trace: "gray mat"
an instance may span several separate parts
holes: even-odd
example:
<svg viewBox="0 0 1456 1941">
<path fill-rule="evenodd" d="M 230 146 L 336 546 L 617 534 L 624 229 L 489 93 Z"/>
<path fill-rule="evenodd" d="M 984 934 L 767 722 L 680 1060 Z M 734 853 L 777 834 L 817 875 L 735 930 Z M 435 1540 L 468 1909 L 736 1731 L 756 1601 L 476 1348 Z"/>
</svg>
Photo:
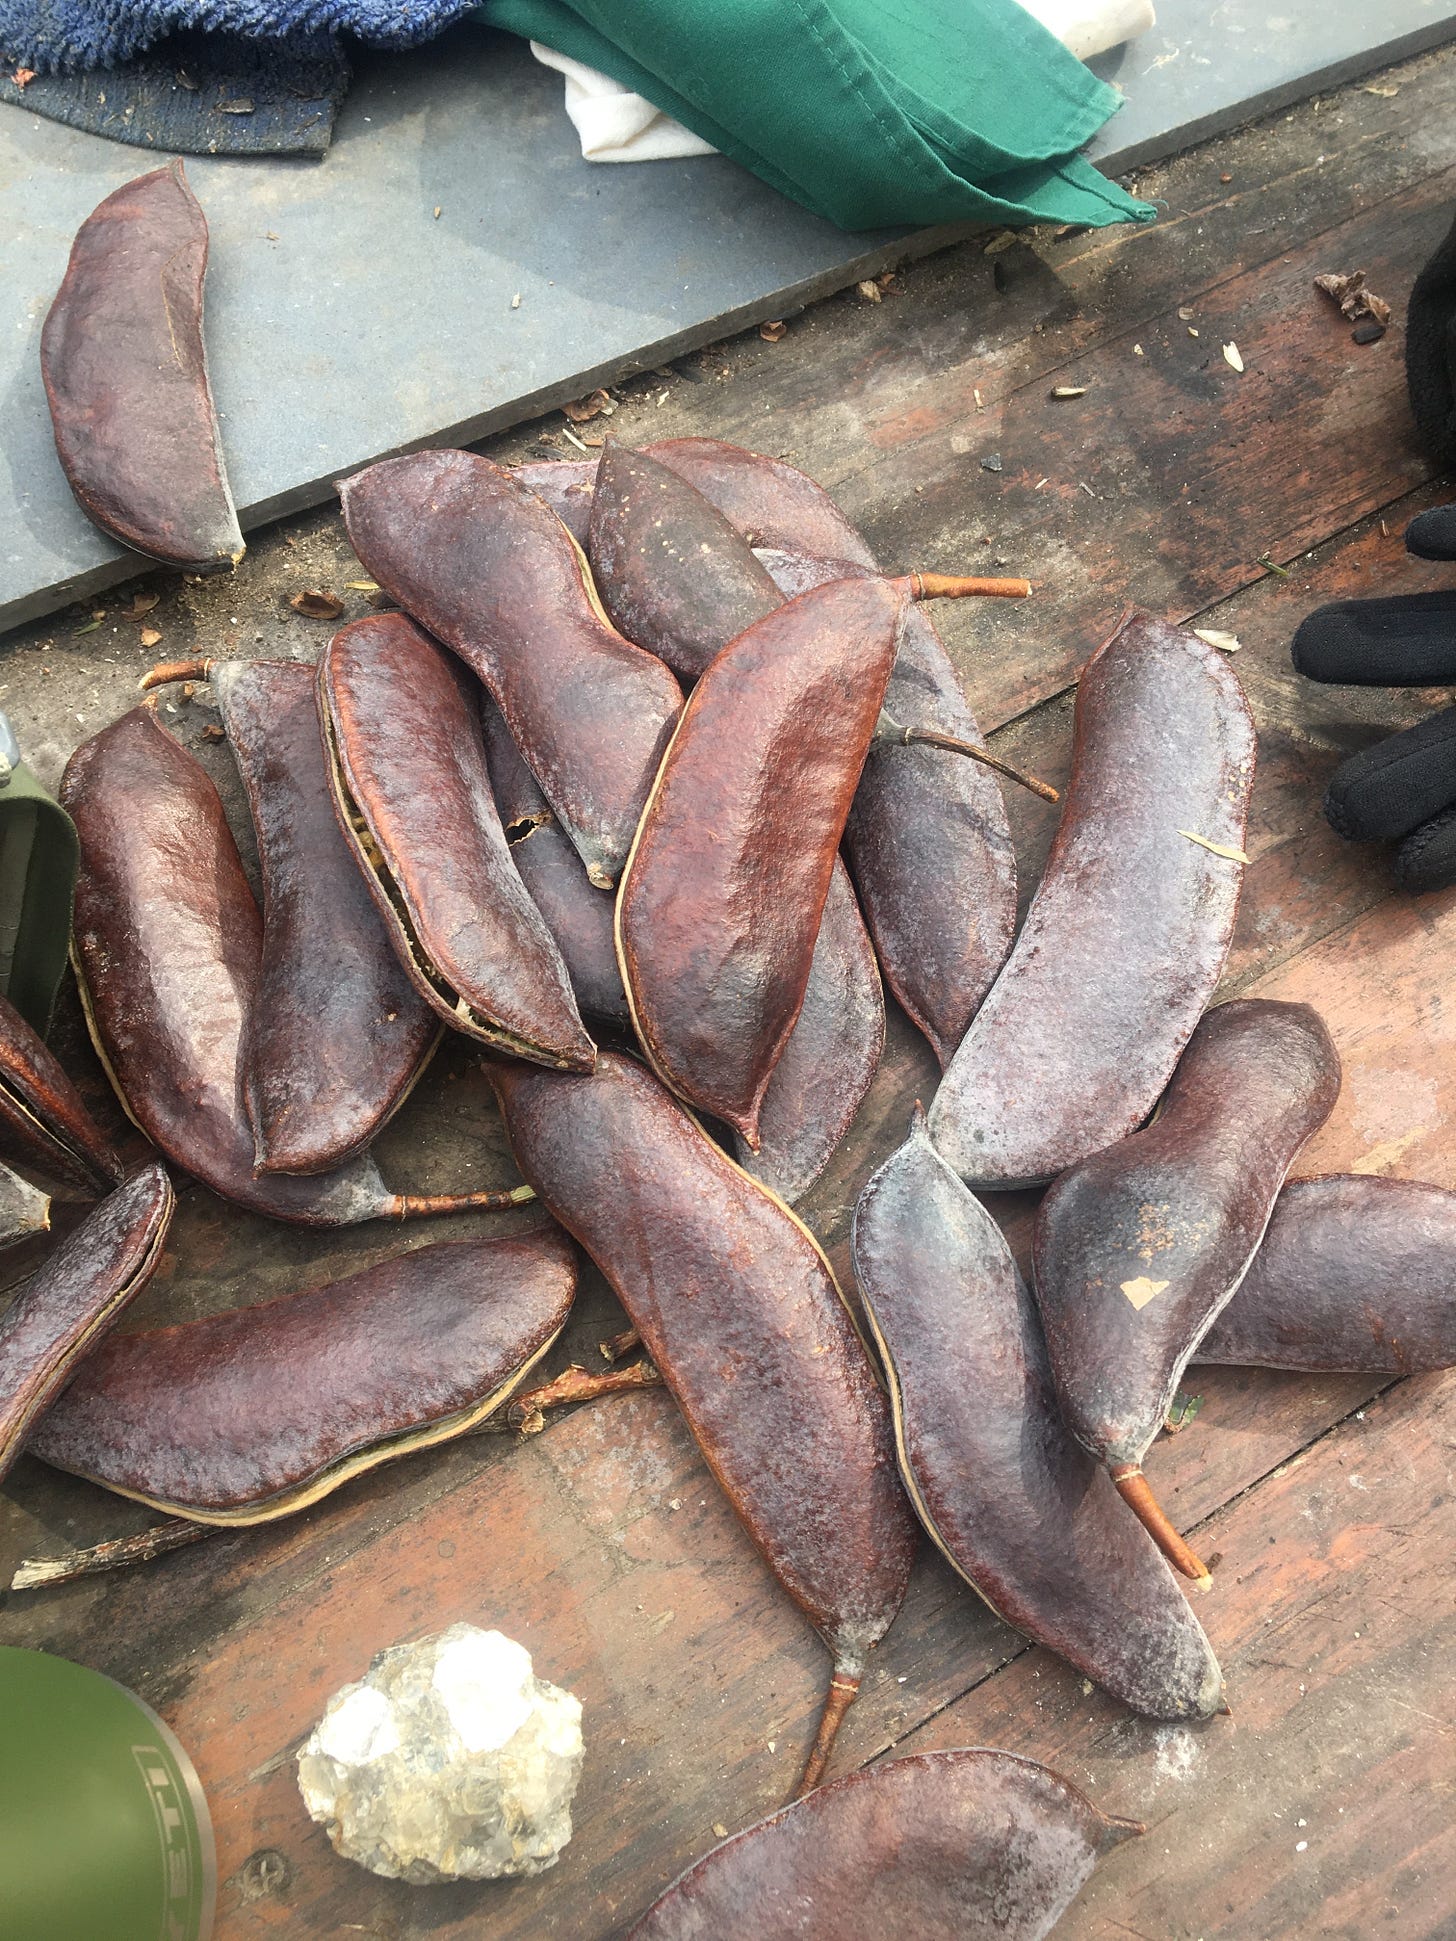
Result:
<svg viewBox="0 0 1456 1941">
<path fill-rule="evenodd" d="M 193 159 L 187 167 L 212 229 L 207 338 L 233 486 L 246 529 L 326 497 L 334 478 L 380 456 L 417 444 L 470 440 L 859 279 L 897 257 L 953 241 L 952 230 L 847 235 L 814 218 L 720 157 L 611 168 L 582 163 L 560 103 L 561 78 L 535 65 L 522 44 L 467 27 L 415 55 L 363 63 L 324 161 Z M 38 366 L 38 333 L 77 226 L 101 198 L 139 170 L 136 151 L 14 110 L 0 117 L 0 627 L 38 615 L 136 572 L 140 563 L 96 532 L 72 501 L 54 456 Z M 1452 0 L 1392 0 L 1373 10 L 1349 0 L 1290 0 L 1276 28 L 1255 0 L 1226 0 L 1210 26 L 1205 0 L 1161 0 L 1158 31 L 1097 65 L 1126 89 L 1128 105 L 1098 142 L 1109 173 L 1166 155 L 1268 108 L 1456 35 Z"/>
</svg>

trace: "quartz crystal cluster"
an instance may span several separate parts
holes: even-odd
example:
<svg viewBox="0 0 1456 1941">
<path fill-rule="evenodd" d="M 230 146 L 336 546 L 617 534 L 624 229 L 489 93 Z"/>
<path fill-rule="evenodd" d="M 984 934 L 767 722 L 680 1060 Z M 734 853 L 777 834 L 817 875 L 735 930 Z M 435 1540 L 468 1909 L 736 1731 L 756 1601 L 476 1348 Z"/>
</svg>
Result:
<svg viewBox="0 0 1456 1941">
<path fill-rule="evenodd" d="M 572 1835 L 570 1807 L 582 1767 L 581 1705 L 573 1695 L 536 1677 L 526 1648 L 498 1632 L 459 1623 L 432 1637 L 386 1650 L 375 1659 L 364 1679 L 337 1691 L 298 1756 L 299 1784 L 305 1803 L 340 1854 L 381 1875 L 416 1883 L 538 1874 L 553 1865 Z"/>
</svg>

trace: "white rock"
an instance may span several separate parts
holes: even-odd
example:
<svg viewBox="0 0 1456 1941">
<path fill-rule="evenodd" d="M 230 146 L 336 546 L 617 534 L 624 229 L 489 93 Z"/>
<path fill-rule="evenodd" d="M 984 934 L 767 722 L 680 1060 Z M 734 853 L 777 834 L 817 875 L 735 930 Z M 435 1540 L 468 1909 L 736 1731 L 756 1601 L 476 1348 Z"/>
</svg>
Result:
<svg viewBox="0 0 1456 1941">
<path fill-rule="evenodd" d="M 336 1692 L 298 1757 L 299 1784 L 306 1806 L 340 1854 L 380 1874 L 422 1885 L 454 1878 L 478 1879 L 537 1874 L 553 1865 L 572 1834 L 570 1807 L 582 1767 L 581 1705 L 573 1695 L 534 1676 L 530 1653 L 503 1634 L 460 1623 L 435 1636 L 384 1651 L 363 1679 Z"/>
</svg>

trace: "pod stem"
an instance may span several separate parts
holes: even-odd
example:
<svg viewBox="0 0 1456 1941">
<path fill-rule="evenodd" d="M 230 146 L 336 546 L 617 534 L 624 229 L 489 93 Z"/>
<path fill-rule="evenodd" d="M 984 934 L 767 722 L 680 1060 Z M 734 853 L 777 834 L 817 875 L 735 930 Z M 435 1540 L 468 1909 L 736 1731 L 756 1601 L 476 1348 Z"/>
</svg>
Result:
<svg viewBox="0 0 1456 1941">
<path fill-rule="evenodd" d="M 1140 1467 L 1135 1464 L 1126 1464 L 1112 1470 L 1112 1479 L 1120 1493 L 1173 1567 L 1193 1581 L 1196 1588 L 1206 1590 L 1212 1585 L 1211 1573 L 1175 1529 L 1158 1503 Z"/>
<path fill-rule="evenodd" d="M 800 1782 L 792 1798 L 800 1799 L 812 1792 L 821 1781 L 842 1722 L 860 1687 L 861 1673 L 837 1663 L 831 1676 L 816 1734 Z"/>
<path fill-rule="evenodd" d="M 615 1364 L 641 1345 L 641 1337 L 635 1327 L 630 1327 L 598 1343 L 598 1351 L 609 1365 Z"/>
<path fill-rule="evenodd" d="M 139 686 L 142 691 L 147 692 L 165 685 L 187 680 L 208 680 L 214 663 L 212 659 L 199 658 L 190 660 L 159 663 L 141 678 Z"/>
<path fill-rule="evenodd" d="M 544 1410 L 593 1401 L 608 1396 L 662 1385 L 664 1379 L 651 1360 L 644 1358 L 630 1365 L 593 1372 L 573 1363 L 554 1379 L 515 1396 L 507 1410 L 507 1421 L 524 1435 L 538 1434 L 545 1427 Z"/>
<path fill-rule="evenodd" d="M 978 762 L 1013 781 L 1042 799 L 1056 804 L 1060 799 L 1059 792 L 1050 785 L 1004 761 L 979 744 L 929 729 L 907 727 L 883 710 L 875 732 L 875 739 L 899 745 L 923 745 L 963 755 Z"/>
<path fill-rule="evenodd" d="M 897 583 L 906 586 L 912 599 L 920 601 L 936 598 L 956 598 L 979 597 L 1024 599 L 1032 595 L 1032 583 L 1026 579 L 952 575 L 913 572 Z"/>
<path fill-rule="evenodd" d="M 381 1216 L 401 1221 L 406 1219 L 456 1213 L 476 1209 L 501 1210 L 527 1203 L 535 1199 L 534 1189 L 525 1184 L 508 1189 L 491 1189 L 452 1195 L 390 1195 Z"/>
</svg>

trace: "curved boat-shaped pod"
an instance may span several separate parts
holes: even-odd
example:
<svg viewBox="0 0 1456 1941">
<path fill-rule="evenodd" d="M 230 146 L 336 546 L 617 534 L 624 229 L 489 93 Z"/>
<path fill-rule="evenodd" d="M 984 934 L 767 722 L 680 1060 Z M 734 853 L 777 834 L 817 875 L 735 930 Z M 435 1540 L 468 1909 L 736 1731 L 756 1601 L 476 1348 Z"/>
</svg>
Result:
<svg viewBox="0 0 1456 1941">
<path fill-rule="evenodd" d="M 722 1843 L 681 1875 L 631 1931 L 627 1941 L 877 1941 L 898 1934 L 920 1941 L 1043 1941 L 1107 1851 L 1145 1830 L 1138 1822 L 1106 1817 L 1061 1776 L 1029 1759 L 990 1749 L 957 1749 L 888 1760 L 829 1784 Z"/>
<path fill-rule="evenodd" d="M 87 1364 L 31 1440 L 32 1454 L 129 1497 L 202 1523 L 243 1524 L 273 1520 L 315 1501 L 364 1470 L 471 1431 L 504 1402 L 555 1341 L 569 1312 L 576 1285 L 575 1252 L 558 1230 L 447 1243 L 414 1249 L 321 1288 L 177 1326 L 113 1338 Z"/>
<path fill-rule="evenodd" d="M 146 1284 L 160 1258 L 176 1202 L 165 1168 L 153 1162 L 116 1189 L 56 1248 L 14 1298 L 0 1321 L 0 1476 L 6 1474 L 35 1423 L 72 1378 L 77 1367 Z"/>
<path fill-rule="evenodd" d="M 1234 1294 L 1258 1249 L 1287 1173 L 1301 1147 L 1332 1111 L 1340 1083 L 1340 1059 L 1322 1021 L 1308 1005 L 1255 999 L 1230 1002 L 1210 1011 L 1194 1032 L 1152 1125 L 1096 1153 L 1057 1179 L 1038 1209 L 1033 1236 L 1036 1286 L 1061 1411 L 1070 1429 L 1109 1472 L 1177 1566 L 1196 1578 L 1207 1575 L 1158 1510 L 1141 1471 L 1142 1458 L 1167 1417 L 1184 1370 L 1209 1326 Z"/>
<path fill-rule="evenodd" d="M 244 545 L 229 488 L 207 373 L 202 324 L 209 230 L 179 160 L 116 189 L 85 220 L 74 241 L 66 274 L 41 331 L 41 362 L 59 459 L 78 502 L 97 525 L 124 544 L 175 567 L 198 573 L 232 568 L 243 557 Z"/>
<path fill-rule="evenodd" d="M 1211 1647 L 1154 1541 L 1125 1510 L 1108 1478 L 1062 1425 L 1034 1304 L 994 1219 L 934 1151 L 918 1113 L 909 1139 L 867 1183 L 856 1210 L 853 1242 L 856 1274 L 890 1377 L 902 1471 L 923 1522 L 946 1557 L 999 1615 L 1143 1715 L 1167 1719 L 1207 1718 L 1223 1705 L 1223 1680 Z"/>
<path fill-rule="evenodd" d="M 1138 614 L 1124 621 L 1084 668 L 1078 688 L 1072 777 L 1044 875 L 1010 956 L 947 1068 L 928 1118 L 938 1148 L 970 1186 L 997 1189 L 1041 1184 L 1136 1129 L 1151 1112 L 1218 983 L 1231 941 L 1241 882 L 1245 821 L 1255 761 L 1255 729 L 1244 695 L 1226 658 L 1185 630 Z"/>
<path fill-rule="evenodd" d="M 621 1300 L 722 1488 L 775 1576 L 820 1632 L 834 1657 L 834 1676 L 803 1785 L 816 1783 L 871 1649 L 889 1627 L 904 1598 L 914 1547 L 913 1520 L 897 1480 L 888 1408 L 825 1257 L 808 1231 L 781 1202 L 736 1166 L 645 1068 L 629 1058 L 603 1052 L 594 1075 L 580 1078 L 501 1061 L 490 1068 L 517 1161 L 549 1210 L 591 1255 Z"/>
</svg>

